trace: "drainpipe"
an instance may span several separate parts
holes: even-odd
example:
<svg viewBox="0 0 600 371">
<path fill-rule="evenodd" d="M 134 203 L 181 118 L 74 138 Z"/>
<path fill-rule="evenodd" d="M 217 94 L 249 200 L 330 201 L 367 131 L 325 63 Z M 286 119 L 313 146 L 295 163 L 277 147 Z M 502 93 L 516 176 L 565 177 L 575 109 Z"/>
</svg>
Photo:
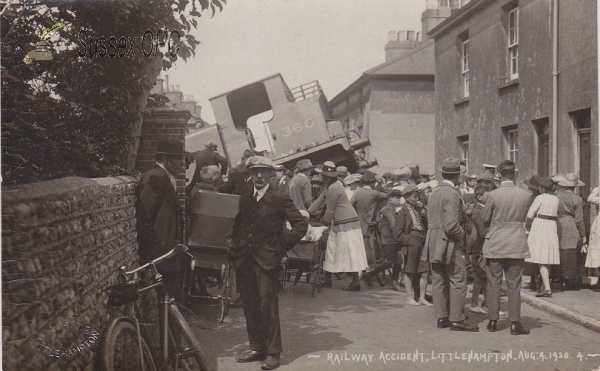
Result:
<svg viewBox="0 0 600 371">
<path fill-rule="evenodd" d="M 553 64 L 552 69 L 552 123 L 551 154 L 552 158 L 551 163 L 551 174 L 557 174 L 557 162 L 558 158 L 557 149 L 557 140 L 558 132 L 557 128 L 558 122 L 558 78 L 559 74 L 558 65 L 558 0 L 553 0 L 553 8 L 552 53 Z"/>
</svg>

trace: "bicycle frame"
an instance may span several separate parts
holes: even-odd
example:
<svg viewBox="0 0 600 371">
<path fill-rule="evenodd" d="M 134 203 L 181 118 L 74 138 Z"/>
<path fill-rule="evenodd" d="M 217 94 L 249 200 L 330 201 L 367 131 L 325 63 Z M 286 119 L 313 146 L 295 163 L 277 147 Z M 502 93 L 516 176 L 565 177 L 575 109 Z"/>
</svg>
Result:
<svg viewBox="0 0 600 371">
<path fill-rule="evenodd" d="M 163 299 L 159 310 L 163 313 L 162 324 L 159 329 L 159 341 L 162 340 L 161 349 L 162 347 L 162 362 L 161 369 L 168 363 L 169 349 L 168 343 L 170 337 L 174 343 L 176 343 L 173 334 L 169 332 L 169 316 L 170 312 L 177 309 L 173 299 L 169 296 L 162 279 L 162 275 L 157 268 L 157 264 L 177 254 L 181 251 L 188 253 L 187 247 L 183 245 L 177 245 L 175 248 L 166 254 L 143 265 L 131 271 L 126 271 L 124 266 L 119 268 L 121 278 L 123 282 L 129 282 L 140 278 L 137 275 L 145 271 L 150 271 L 152 283 L 137 290 L 138 294 L 151 290 L 155 290 L 159 298 Z M 149 335 L 147 328 L 144 326 L 140 326 L 139 318 L 143 318 L 136 300 L 133 303 L 134 314 L 134 318 L 138 334 L 142 334 L 147 339 L 152 342 L 152 338 Z M 141 336 L 138 336 L 138 344 L 140 352 L 142 369 L 144 368 L 144 361 Z"/>
</svg>

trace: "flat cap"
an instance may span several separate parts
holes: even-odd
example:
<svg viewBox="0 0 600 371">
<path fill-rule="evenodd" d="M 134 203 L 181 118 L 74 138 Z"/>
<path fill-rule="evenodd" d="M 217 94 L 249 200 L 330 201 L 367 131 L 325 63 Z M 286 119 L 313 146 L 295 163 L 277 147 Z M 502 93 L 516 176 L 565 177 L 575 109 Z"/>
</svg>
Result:
<svg viewBox="0 0 600 371">
<path fill-rule="evenodd" d="M 269 158 L 261 156 L 250 156 L 246 161 L 246 167 L 249 169 L 261 167 L 263 168 L 267 168 L 274 169 L 273 163 L 272 162 Z"/>
</svg>

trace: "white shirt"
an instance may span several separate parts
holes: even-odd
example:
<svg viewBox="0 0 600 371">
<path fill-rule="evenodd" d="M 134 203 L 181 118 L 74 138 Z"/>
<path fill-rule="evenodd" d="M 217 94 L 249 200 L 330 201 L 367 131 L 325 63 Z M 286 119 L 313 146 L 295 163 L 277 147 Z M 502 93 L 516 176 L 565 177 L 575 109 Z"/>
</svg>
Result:
<svg viewBox="0 0 600 371">
<path fill-rule="evenodd" d="M 257 203 L 264 195 L 268 189 L 269 187 L 269 183 L 267 183 L 267 185 L 261 189 L 260 190 L 255 187 L 254 188 L 254 193 L 253 193 L 256 198 Z"/>
</svg>

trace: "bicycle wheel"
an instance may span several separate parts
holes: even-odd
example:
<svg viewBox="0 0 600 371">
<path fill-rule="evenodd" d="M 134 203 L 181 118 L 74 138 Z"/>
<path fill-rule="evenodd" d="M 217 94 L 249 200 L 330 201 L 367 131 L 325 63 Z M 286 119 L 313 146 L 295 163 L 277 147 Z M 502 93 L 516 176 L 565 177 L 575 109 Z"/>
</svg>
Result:
<svg viewBox="0 0 600 371">
<path fill-rule="evenodd" d="M 220 322 L 223 322 L 225 317 L 228 313 L 230 303 L 233 289 L 234 276 L 234 269 L 228 265 L 223 275 L 220 296 L 219 295 L 220 315 Z"/>
<path fill-rule="evenodd" d="M 129 318 L 118 318 L 111 322 L 105 335 L 102 350 L 102 356 L 101 360 L 103 370 L 107 371 L 136 370 L 141 370 L 156 371 L 156 368 L 149 343 L 143 335 L 139 337 L 134 323 Z M 140 340 L 142 349 L 144 366 L 142 369 L 142 356 L 140 353 Z"/>
<path fill-rule="evenodd" d="M 199 343 L 185 319 L 175 304 L 169 305 L 169 316 L 174 320 L 169 325 L 176 328 L 169 328 L 172 333 L 180 334 L 182 338 L 182 344 L 179 344 L 177 357 L 171 357 L 171 360 L 175 361 L 175 366 L 176 370 L 180 366 L 185 370 L 194 370 L 207 371 L 206 360 L 205 356 Z"/>
</svg>

